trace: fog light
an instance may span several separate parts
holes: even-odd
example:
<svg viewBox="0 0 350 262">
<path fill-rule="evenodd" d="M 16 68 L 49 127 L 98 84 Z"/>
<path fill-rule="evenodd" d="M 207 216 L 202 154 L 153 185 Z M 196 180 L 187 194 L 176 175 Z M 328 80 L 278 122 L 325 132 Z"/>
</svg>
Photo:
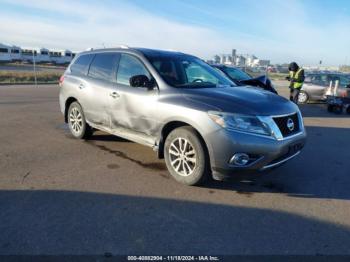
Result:
<svg viewBox="0 0 350 262">
<path fill-rule="evenodd" d="M 231 157 L 230 164 L 233 164 L 239 166 L 244 166 L 248 164 L 250 159 L 249 155 L 245 153 L 236 153 L 232 158 Z"/>
</svg>

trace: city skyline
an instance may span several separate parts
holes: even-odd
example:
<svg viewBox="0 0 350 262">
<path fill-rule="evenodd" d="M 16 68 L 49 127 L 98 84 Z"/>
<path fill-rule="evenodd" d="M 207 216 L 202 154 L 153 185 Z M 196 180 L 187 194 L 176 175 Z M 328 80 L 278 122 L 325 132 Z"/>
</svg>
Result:
<svg viewBox="0 0 350 262">
<path fill-rule="evenodd" d="M 344 34 L 350 26 L 349 10 L 350 5 L 348 1 L 340 0 L 335 2 L 329 1 L 282 1 L 272 0 L 262 3 L 255 1 L 223 1 L 219 3 L 212 1 L 160 1 L 154 0 L 142 1 L 138 0 L 128 1 L 104 1 L 102 5 L 97 1 L 48 1 L 0 0 L 0 42 L 23 46 L 33 46 L 57 49 L 84 50 L 90 47 L 108 47 L 122 44 L 152 48 L 173 49 L 193 54 L 209 60 L 216 54 L 229 53 L 233 47 L 239 49 L 242 54 L 251 53 L 262 59 L 269 59 L 273 63 L 285 63 L 294 60 L 306 65 L 316 65 L 321 59 L 324 65 L 340 65 L 349 63 L 348 47 L 350 43 L 350 35 Z"/>
</svg>

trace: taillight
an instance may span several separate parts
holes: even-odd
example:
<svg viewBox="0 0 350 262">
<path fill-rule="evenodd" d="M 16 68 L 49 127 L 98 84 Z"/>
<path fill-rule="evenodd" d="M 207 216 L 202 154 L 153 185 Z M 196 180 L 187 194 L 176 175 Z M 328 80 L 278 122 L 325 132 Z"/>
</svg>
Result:
<svg viewBox="0 0 350 262">
<path fill-rule="evenodd" d="M 61 86 L 63 84 L 64 80 L 64 75 L 62 75 L 59 80 L 59 85 Z"/>
</svg>

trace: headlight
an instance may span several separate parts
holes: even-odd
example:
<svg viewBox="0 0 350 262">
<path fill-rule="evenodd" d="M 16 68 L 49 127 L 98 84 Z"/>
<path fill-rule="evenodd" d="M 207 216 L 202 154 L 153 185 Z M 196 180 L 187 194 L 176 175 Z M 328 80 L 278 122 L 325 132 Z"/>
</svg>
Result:
<svg viewBox="0 0 350 262">
<path fill-rule="evenodd" d="M 225 129 L 236 130 L 269 136 L 272 133 L 270 128 L 266 124 L 262 122 L 255 116 L 238 114 L 229 113 L 214 111 L 209 111 L 208 113 L 210 118 L 216 123 Z"/>
</svg>

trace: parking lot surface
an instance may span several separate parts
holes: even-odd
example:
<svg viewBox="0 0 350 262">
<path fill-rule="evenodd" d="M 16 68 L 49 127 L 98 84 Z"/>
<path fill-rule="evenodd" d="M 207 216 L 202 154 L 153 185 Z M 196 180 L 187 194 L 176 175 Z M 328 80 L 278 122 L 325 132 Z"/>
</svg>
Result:
<svg viewBox="0 0 350 262">
<path fill-rule="evenodd" d="M 58 98 L 59 86 L 43 86 L 36 87 L 30 86 L 0 86 L 0 254 L 134 254 L 285 254 L 350 254 L 350 116 L 329 114 L 323 104 L 301 105 L 308 137 L 307 145 L 299 156 L 277 169 L 244 177 L 233 174 L 233 179 L 226 182 L 212 182 L 200 187 L 191 187 L 179 184 L 170 178 L 163 161 L 158 159 L 152 149 L 97 131 L 89 141 L 80 141 L 72 138 L 59 110 Z M 284 82 L 280 82 L 277 90 L 285 96 L 289 92 Z"/>
</svg>

